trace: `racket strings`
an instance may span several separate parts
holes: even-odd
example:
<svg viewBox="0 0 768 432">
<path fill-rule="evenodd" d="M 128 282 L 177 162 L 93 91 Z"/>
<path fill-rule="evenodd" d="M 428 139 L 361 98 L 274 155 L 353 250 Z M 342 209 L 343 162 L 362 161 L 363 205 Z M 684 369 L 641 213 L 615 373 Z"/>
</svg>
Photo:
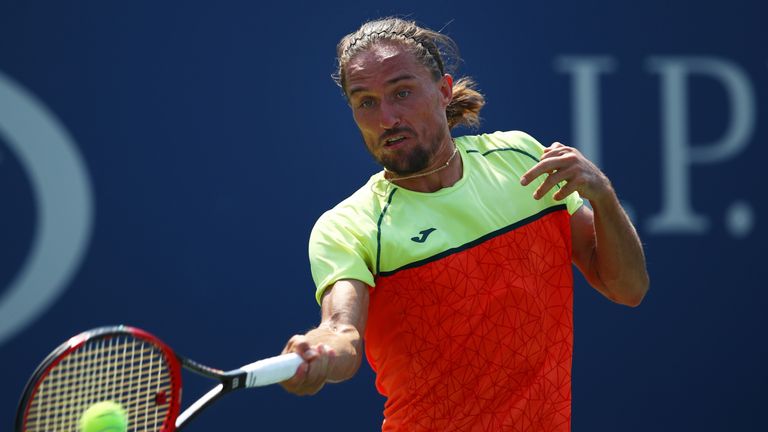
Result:
<svg viewBox="0 0 768 432">
<path fill-rule="evenodd" d="M 80 418 L 85 410 L 93 404 L 102 401 L 113 401 L 118 403 L 126 410 L 129 431 L 153 431 L 160 430 L 168 414 L 172 383 L 169 369 L 163 352 L 151 343 L 126 335 L 102 338 L 89 341 L 59 361 L 47 374 L 39 385 L 30 402 L 25 424 L 25 431 L 38 432 L 78 431 Z"/>
</svg>

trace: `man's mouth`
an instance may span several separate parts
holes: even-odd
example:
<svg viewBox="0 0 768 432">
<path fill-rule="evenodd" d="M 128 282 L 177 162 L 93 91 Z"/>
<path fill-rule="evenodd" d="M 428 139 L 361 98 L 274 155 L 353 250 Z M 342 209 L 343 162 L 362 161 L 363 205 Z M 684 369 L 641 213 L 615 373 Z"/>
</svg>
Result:
<svg viewBox="0 0 768 432">
<path fill-rule="evenodd" d="M 396 145 L 400 143 L 404 140 L 406 139 L 406 137 L 401 135 L 397 135 L 391 137 L 384 140 L 384 145 L 388 147 Z"/>
</svg>

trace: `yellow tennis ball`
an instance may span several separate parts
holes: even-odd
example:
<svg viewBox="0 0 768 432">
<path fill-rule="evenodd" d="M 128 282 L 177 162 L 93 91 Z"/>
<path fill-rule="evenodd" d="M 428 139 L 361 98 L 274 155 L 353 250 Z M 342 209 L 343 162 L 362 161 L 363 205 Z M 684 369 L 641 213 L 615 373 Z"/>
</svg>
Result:
<svg viewBox="0 0 768 432">
<path fill-rule="evenodd" d="M 79 432 L 127 432 L 127 416 L 125 410 L 117 403 L 110 401 L 104 401 L 92 405 L 81 415 Z"/>
</svg>

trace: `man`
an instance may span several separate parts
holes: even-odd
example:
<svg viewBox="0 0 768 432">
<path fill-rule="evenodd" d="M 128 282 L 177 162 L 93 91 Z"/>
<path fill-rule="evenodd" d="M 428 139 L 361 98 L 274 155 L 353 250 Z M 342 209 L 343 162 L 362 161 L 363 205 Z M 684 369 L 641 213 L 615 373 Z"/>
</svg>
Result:
<svg viewBox="0 0 768 432">
<path fill-rule="evenodd" d="M 578 267 L 591 285 L 613 301 L 632 306 L 639 304 L 649 286 L 641 244 L 608 179 L 576 150 L 558 143 L 545 148 L 521 131 L 451 138 L 450 128 L 459 124 L 476 124 L 484 100 L 467 77 L 456 81 L 446 71 L 445 56 L 457 52 L 452 39 L 407 21 L 391 18 L 364 24 L 359 30 L 343 38 L 337 48 L 339 65 L 337 77 L 368 150 L 384 168 L 363 187 L 317 220 L 310 239 L 310 259 L 323 319 L 317 329 L 290 339 L 283 352 L 298 352 L 305 361 L 291 380 L 282 383 L 289 392 L 313 395 L 327 382 L 343 381 L 353 376 L 362 361 L 364 336 L 366 357 L 377 374 L 376 388 L 387 397 L 383 430 L 483 430 L 566 431 L 570 429 L 570 378 L 572 351 L 572 263 Z M 589 200 L 595 213 L 582 204 L 582 197 Z"/>
</svg>

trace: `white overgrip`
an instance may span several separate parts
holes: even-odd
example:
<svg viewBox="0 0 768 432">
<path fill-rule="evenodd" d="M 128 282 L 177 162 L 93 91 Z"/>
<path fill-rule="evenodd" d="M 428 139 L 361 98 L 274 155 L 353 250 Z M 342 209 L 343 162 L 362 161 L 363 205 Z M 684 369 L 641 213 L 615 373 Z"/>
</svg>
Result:
<svg viewBox="0 0 768 432">
<path fill-rule="evenodd" d="M 288 379 L 292 377 L 303 360 L 298 354 L 294 353 L 286 354 L 257 361 L 239 368 L 247 373 L 246 382 L 246 387 L 264 386 L 274 384 Z"/>
</svg>

